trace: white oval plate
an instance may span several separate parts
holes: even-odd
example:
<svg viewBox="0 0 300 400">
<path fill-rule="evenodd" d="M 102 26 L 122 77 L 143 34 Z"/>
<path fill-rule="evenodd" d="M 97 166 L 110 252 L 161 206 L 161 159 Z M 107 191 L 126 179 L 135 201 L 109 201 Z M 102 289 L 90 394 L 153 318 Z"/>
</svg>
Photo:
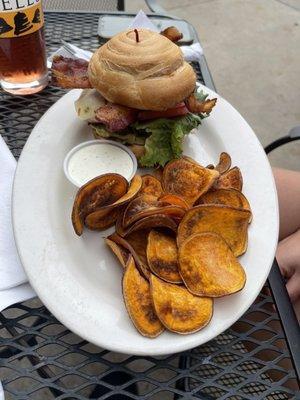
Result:
<svg viewBox="0 0 300 400">
<path fill-rule="evenodd" d="M 204 164 L 217 162 L 220 152 L 226 151 L 232 156 L 233 164 L 240 167 L 244 180 L 244 192 L 250 202 L 253 213 L 253 220 L 249 229 L 249 244 L 247 253 L 239 258 L 247 273 L 247 283 L 240 293 L 215 300 L 213 317 L 209 325 L 199 332 L 189 335 L 182 335 L 166 332 L 154 339 L 145 338 L 136 331 L 127 314 L 123 301 L 121 289 L 122 270 L 102 239 L 113 230 L 98 233 L 86 230 L 82 237 L 77 237 L 73 230 L 70 216 L 76 188 L 64 177 L 63 160 L 68 151 L 77 144 L 92 137 L 86 124 L 78 119 L 74 110 L 74 101 L 79 95 L 79 90 L 72 90 L 51 107 L 34 128 L 24 148 L 17 167 L 13 192 L 13 224 L 18 251 L 30 282 L 43 302 L 56 317 L 72 331 L 89 341 L 104 348 L 123 353 L 142 355 L 161 355 L 182 351 L 207 342 L 228 328 L 244 313 L 255 299 L 267 278 L 275 252 L 278 233 L 278 214 L 277 197 L 272 174 L 267 158 L 258 140 L 249 125 L 231 105 L 211 90 L 203 88 L 212 97 L 218 97 L 218 102 L 210 117 L 204 120 L 199 130 L 186 138 L 184 153 Z"/>
</svg>

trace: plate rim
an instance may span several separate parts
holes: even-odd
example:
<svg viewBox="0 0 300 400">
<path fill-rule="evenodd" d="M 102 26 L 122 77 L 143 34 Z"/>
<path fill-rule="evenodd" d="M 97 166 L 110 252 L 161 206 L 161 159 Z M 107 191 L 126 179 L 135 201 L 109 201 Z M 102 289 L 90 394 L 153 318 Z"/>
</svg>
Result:
<svg viewBox="0 0 300 400">
<path fill-rule="evenodd" d="M 38 130 L 41 125 L 48 114 L 52 112 L 52 108 L 64 102 L 65 98 L 78 89 L 70 91 L 64 95 L 49 108 L 38 121 L 31 133 L 23 149 L 16 168 L 13 185 L 12 194 L 12 220 L 13 230 L 17 251 L 30 283 L 43 303 L 59 322 L 72 332 L 91 343 L 110 351 L 126 354 L 141 356 L 159 356 L 169 354 L 173 354 L 193 348 L 206 343 L 225 331 L 237 321 L 247 310 L 253 303 L 264 285 L 273 264 L 273 259 L 265 269 L 265 273 L 257 291 L 252 293 L 248 298 L 243 307 L 240 307 L 238 311 L 235 315 L 235 320 L 224 323 L 221 331 L 216 333 L 212 330 L 210 335 L 207 335 L 206 340 L 199 343 L 196 336 L 185 344 L 185 340 L 176 344 L 174 350 L 166 352 L 161 346 L 154 347 L 150 350 L 136 349 L 130 343 L 125 347 L 121 348 L 113 344 L 111 346 L 109 341 L 101 341 L 101 335 L 98 341 L 90 338 L 85 332 L 80 330 L 78 324 L 74 323 L 66 317 L 64 313 L 60 313 L 59 307 L 55 307 L 46 294 L 40 289 L 39 285 L 35 286 L 35 283 L 31 276 L 31 268 L 27 266 L 27 261 L 24 259 L 17 231 L 17 210 L 16 200 L 17 187 L 19 176 L 22 170 L 22 155 L 26 152 L 26 148 L 30 146 L 34 131 Z M 277 239 L 274 243 L 273 253 L 275 258 L 279 229 L 279 212 L 277 192 L 273 174 L 271 172 L 271 180 L 270 185 L 275 196 L 276 232 L 274 235 Z M 226 100 L 221 96 L 200 83 L 200 87 L 212 93 L 223 100 L 250 128 L 258 146 L 262 147 L 255 133 L 240 113 Z M 267 156 L 264 152 L 264 156 L 271 171 L 271 169 Z M 187 335 L 182 335 L 183 339 Z M 190 339 L 194 335 L 189 335 Z"/>
</svg>

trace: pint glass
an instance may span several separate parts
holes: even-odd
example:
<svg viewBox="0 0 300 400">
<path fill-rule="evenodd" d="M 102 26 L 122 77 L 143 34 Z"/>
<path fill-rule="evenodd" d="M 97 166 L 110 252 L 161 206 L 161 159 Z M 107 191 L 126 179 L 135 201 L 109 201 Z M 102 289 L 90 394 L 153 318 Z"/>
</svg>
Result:
<svg viewBox="0 0 300 400">
<path fill-rule="evenodd" d="M 25 95 L 35 93 L 43 89 L 48 84 L 48 73 L 46 63 L 45 45 L 43 28 L 44 22 L 41 0 L 0 0 L 0 86 L 6 91 L 15 94 Z"/>
</svg>

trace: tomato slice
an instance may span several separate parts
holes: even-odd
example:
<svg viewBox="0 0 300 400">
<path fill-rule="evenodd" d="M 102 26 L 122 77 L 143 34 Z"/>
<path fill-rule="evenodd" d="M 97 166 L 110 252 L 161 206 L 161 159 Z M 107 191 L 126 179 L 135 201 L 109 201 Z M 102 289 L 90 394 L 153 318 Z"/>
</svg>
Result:
<svg viewBox="0 0 300 400">
<path fill-rule="evenodd" d="M 189 111 L 185 105 L 184 103 L 179 103 L 178 105 L 172 108 L 162 111 L 140 111 L 138 114 L 138 120 L 149 120 L 161 118 L 170 118 L 185 115 L 189 113 Z"/>
</svg>

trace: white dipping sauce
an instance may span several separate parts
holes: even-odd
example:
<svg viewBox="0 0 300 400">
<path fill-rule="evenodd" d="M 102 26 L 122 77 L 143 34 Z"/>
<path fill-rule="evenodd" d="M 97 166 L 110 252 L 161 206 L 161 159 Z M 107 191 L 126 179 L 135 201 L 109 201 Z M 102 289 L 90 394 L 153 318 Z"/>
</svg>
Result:
<svg viewBox="0 0 300 400">
<path fill-rule="evenodd" d="M 68 163 L 68 172 L 71 177 L 75 181 L 81 186 L 96 176 L 107 173 L 117 173 L 123 176 L 128 180 L 130 180 L 134 167 L 132 159 L 128 153 L 121 148 L 113 145 L 102 143 L 97 144 L 93 144 L 82 147 L 71 156 Z"/>
</svg>

